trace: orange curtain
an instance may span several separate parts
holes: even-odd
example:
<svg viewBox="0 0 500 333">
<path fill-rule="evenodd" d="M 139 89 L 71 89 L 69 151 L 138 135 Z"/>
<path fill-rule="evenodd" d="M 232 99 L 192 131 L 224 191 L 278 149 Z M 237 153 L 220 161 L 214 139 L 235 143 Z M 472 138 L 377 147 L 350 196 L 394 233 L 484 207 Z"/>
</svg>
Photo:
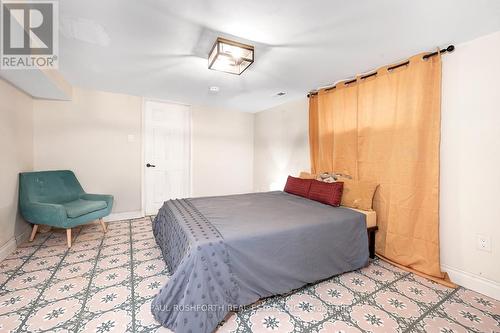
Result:
<svg viewBox="0 0 500 333">
<path fill-rule="evenodd" d="M 334 144 L 333 129 L 333 110 L 331 107 L 331 94 L 325 91 L 321 91 L 317 96 L 316 118 L 315 117 L 317 131 L 314 137 L 317 143 L 316 159 L 314 165 L 314 173 L 321 173 L 333 169 L 333 148 Z"/>
<path fill-rule="evenodd" d="M 319 160 L 318 156 L 319 152 L 319 146 L 318 115 L 318 96 L 315 94 L 309 96 L 309 143 L 310 149 L 311 171 L 314 174 L 319 173 L 320 166 L 319 165 Z"/>
<path fill-rule="evenodd" d="M 311 165 L 312 173 L 317 174 L 324 172 L 331 172 L 332 170 L 357 177 L 357 87 L 340 83 L 335 88 L 320 91 L 317 95 L 311 95 L 309 102 L 310 106 L 309 113 Z"/>
<path fill-rule="evenodd" d="M 358 154 L 357 145 L 358 147 L 357 122 L 357 100 L 358 88 L 356 84 L 346 85 L 343 83 L 338 83 L 336 88 L 331 90 L 330 101 L 333 111 L 333 135 L 334 139 L 333 154 L 333 171 L 344 174 L 351 175 L 354 179 L 358 179 L 358 169 L 357 162 Z"/>
<path fill-rule="evenodd" d="M 374 199 L 374 205 L 377 215 L 379 229 L 376 240 L 376 250 L 378 254 L 396 263 L 437 278 L 446 277 L 440 270 L 438 217 L 439 211 L 439 168 L 441 59 L 439 55 L 424 60 L 421 54 L 411 58 L 408 64 L 389 71 L 387 67 L 380 68 L 375 75 L 363 79 L 359 78 L 348 85 L 339 84 L 333 89 L 320 92 L 312 99 L 310 113 L 314 121 L 310 126 L 312 173 L 327 171 L 347 173 L 360 180 L 373 181 L 380 184 Z"/>
</svg>

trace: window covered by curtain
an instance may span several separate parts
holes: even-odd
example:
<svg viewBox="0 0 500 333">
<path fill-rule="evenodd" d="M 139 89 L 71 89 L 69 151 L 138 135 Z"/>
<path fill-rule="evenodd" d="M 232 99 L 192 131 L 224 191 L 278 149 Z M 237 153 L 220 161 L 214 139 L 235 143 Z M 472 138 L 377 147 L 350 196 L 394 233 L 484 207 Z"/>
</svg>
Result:
<svg viewBox="0 0 500 333">
<path fill-rule="evenodd" d="M 377 213 L 379 231 L 377 235 L 376 250 L 378 254 L 394 262 L 439 279 L 446 278 L 440 269 L 439 246 L 439 166 L 441 71 L 441 60 L 440 55 L 424 59 L 422 54 L 411 57 L 408 64 L 391 70 L 389 66 L 378 69 L 376 74 L 363 79 L 359 77 L 354 82 L 337 84 L 335 88 L 321 91 L 310 97 L 310 141 L 312 173 L 339 172 L 351 175 L 354 179 L 372 181 L 380 184 L 374 199 L 374 208 Z"/>
</svg>

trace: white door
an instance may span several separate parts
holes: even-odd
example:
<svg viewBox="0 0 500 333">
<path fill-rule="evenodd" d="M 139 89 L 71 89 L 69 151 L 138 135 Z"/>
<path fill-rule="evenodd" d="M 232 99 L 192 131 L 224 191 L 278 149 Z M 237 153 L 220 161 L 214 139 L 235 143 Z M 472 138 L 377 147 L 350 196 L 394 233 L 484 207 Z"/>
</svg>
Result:
<svg viewBox="0 0 500 333">
<path fill-rule="evenodd" d="M 183 105 L 153 101 L 145 101 L 145 108 L 145 210 L 148 215 L 156 214 L 165 201 L 170 199 L 190 197 L 190 126 L 191 120 L 189 107 Z"/>
</svg>

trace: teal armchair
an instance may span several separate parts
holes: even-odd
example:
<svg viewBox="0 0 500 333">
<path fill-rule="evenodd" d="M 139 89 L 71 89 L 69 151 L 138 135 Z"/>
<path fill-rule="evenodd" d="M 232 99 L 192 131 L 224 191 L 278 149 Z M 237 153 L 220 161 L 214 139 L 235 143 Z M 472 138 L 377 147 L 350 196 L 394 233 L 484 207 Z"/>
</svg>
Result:
<svg viewBox="0 0 500 333">
<path fill-rule="evenodd" d="M 68 170 L 60 170 L 58 171 L 49 171 L 20 173 L 19 190 L 19 205 L 22 216 L 29 222 L 34 225 L 30 239 L 32 242 L 37 232 L 38 224 L 47 225 L 66 229 L 68 247 L 71 247 L 71 228 L 99 219 L 104 233 L 106 233 L 106 226 L 102 218 L 110 214 L 113 204 L 113 196 L 101 194 L 86 194 L 72 171 Z"/>
</svg>

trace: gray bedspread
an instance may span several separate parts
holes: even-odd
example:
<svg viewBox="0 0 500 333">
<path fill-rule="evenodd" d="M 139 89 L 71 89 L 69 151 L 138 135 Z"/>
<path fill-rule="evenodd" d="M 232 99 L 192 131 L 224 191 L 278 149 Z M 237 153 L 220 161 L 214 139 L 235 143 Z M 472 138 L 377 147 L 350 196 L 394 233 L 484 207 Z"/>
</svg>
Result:
<svg viewBox="0 0 500 333">
<path fill-rule="evenodd" d="M 239 306 L 250 304 L 261 298 L 288 292 L 304 285 L 365 266 L 368 262 L 368 244 L 365 218 L 363 214 L 345 208 L 328 206 L 311 200 L 278 191 L 261 193 L 176 200 L 166 201 L 153 223 L 153 232 L 172 276 L 156 296 L 152 304 L 152 314 L 161 324 L 177 332 L 212 332 L 229 311 L 235 310 Z"/>
</svg>

